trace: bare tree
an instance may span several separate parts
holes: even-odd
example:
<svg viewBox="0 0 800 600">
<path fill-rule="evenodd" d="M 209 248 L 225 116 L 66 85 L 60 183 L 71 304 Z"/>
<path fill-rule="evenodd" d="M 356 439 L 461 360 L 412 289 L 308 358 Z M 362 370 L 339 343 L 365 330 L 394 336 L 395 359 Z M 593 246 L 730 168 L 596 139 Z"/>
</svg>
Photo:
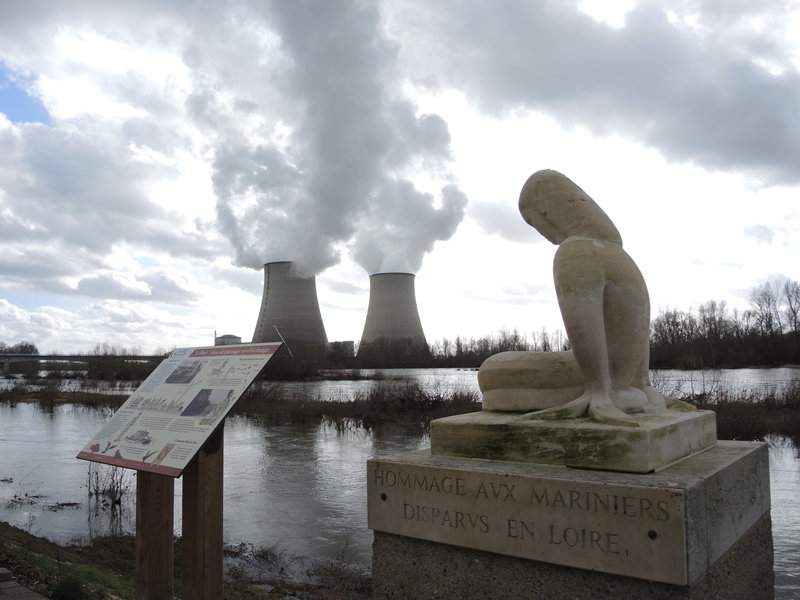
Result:
<svg viewBox="0 0 800 600">
<path fill-rule="evenodd" d="M 727 327 L 726 312 L 726 302 L 723 300 L 718 302 L 711 300 L 700 306 L 698 311 L 699 323 L 699 333 L 713 343 L 718 344 L 726 332 Z"/>
<path fill-rule="evenodd" d="M 785 303 L 784 314 L 787 326 L 790 331 L 796 334 L 800 331 L 800 282 L 787 280 L 784 283 L 782 290 L 783 299 Z"/>
<path fill-rule="evenodd" d="M 779 293 L 780 285 L 776 282 L 767 282 L 753 289 L 750 299 L 756 324 L 761 335 L 765 337 L 771 337 L 780 334 L 783 328 L 782 323 L 781 312 L 779 308 Z"/>
</svg>

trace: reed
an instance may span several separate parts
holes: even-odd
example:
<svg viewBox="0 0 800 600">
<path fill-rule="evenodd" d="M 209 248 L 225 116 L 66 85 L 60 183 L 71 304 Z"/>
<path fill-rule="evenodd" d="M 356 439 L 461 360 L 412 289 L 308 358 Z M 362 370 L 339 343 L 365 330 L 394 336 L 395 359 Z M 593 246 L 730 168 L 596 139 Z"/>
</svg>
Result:
<svg viewBox="0 0 800 600">
<path fill-rule="evenodd" d="M 778 390 L 764 391 L 732 391 L 714 387 L 711 391 L 687 395 L 681 399 L 700 409 L 711 410 L 716 413 L 718 438 L 727 440 L 762 441 L 769 435 L 776 435 L 789 438 L 796 447 L 800 447 L 800 378 Z"/>
<path fill-rule="evenodd" d="M 447 393 L 436 389 L 427 390 L 415 382 L 391 382 L 381 381 L 368 391 L 356 393 L 350 401 L 338 401 L 309 397 L 291 398 L 284 394 L 279 384 L 264 382 L 255 384 L 242 396 L 234 409 L 235 413 L 257 418 L 268 425 L 283 424 L 299 424 L 325 422 L 333 425 L 340 431 L 359 428 L 369 431 L 388 423 L 401 426 L 420 433 L 427 433 L 431 419 L 480 410 L 480 401 L 477 394 L 469 390 L 455 390 Z"/>
<path fill-rule="evenodd" d="M 481 410 L 480 395 L 470 389 L 443 391 L 437 386 L 426 388 L 415 382 L 378 376 L 369 391 L 357 392 L 347 401 L 326 399 L 295 391 L 290 394 L 282 382 L 263 380 L 255 382 L 235 405 L 233 413 L 252 417 L 267 425 L 290 424 L 330 424 L 340 431 L 361 429 L 369 431 L 391 425 L 410 433 L 425 434 L 429 432 L 430 421 L 437 418 Z M 800 378 L 776 391 L 730 391 L 713 384 L 697 393 L 677 394 L 675 390 L 663 389 L 656 376 L 653 383 L 663 394 L 681 399 L 699 408 L 715 411 L 717 418 L 718 439 L 763 440 L 771 434 L 787 437 L 800 447 Z M 31 382 L 20 382 L 0 392 L 0 403 L 13 406 L 20 402 L 35 402 L 48 409 L 61 402 L 113 409 L 128 399 L 121 389 L 93 388 L 87 383 L 75 388 L 53 384 L 41 388 Z"/>
</svg>

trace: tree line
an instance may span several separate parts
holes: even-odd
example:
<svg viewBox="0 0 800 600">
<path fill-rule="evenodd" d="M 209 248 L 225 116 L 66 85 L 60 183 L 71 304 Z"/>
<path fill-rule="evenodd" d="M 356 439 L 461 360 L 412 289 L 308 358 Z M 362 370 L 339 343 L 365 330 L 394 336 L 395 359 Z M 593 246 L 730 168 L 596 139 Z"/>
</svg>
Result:
<svg viewBox="0 0 800 600">
<path fill-rule="evenodd" d="M 74 361 L 63 360 L 49 361 L 42 363 L 37 361 L 21 362 L 12 365 L 11 372 L 29 377 L 36 377 L 40 370 L 47 371 L 49 378 L 57 379 L 65 377 L 113 381 L 136 381 L 145 379 L 154 369 L 157 363 L 144 358 L 137 360 L 141 353 L 137 348 L 129 349 L 119 346 L 103 343 L 97 345 L 88 353 L 70 353 Z M 35 344 L 25 341 L 10 345 L 0 341 L 0 354 L 25 354 L 33 356 L 41 356 Z M 167 356 L 168 352 L 158 351 L 156 356 Z"/>
<path fill-rule="evenodd" d="M 728 310 L 725 301 L 711 300 L 701 305 L 696 312 L 667 308 L 650 322 L 650 368 L 702 369 L 735 368 L 760 365 L 771 366 L 800 363 L 800 282 L 785 280 L 768 282 L 754 288 L 750 295 L 750 308 Z M 443 339 L 411 352 L 406 344 L 402 354 L 391 349 L 400 342 L 386 341 L 381 352 L 371 355 L 369 361 L 359 364 L 356 356 L 356 366 L 378 368 L 406 366 L 417 367 L 449 367 L 476 368 L 491 355 L 505 351 L 564 351 L 570 349 L 570 341 L 562 331 L 549 332 L 545 329 L 533 333 L 530 339 L 515 329 L 500 331 L 493 335 L 476 338 Z"/>
<path fill-rule="evenodd" d="M 696 314 L 691 310 L 665 309 L 652 321 L 650 334 L 651 348 L 650 364 L 652 368 L 700 369 L 705 368 L 733 368 L 758 365 L 800 364 L 800 282 L 787 280 L 782 282 L 768 282 L 754 288 L 750 295 L 750 308 L 743 311 L 727 309 L 725 301 L 708 301 L 699 307 Z"/>
<path fill-rule="evenodd" d="M 768 282 L 754 288 L 750 295 L 750 308 L 746 310 L 728 310 L 725 301 L 710 300 L 699 307 L 696 312 L 665 308 L 650 323 L 651 368 L 705 369 L 712 368 L 733 368 L 760 365 L 800 364 L 800 282 L 786 280 L 781 282 Z M 516 330 L 503 329 L 494 334 L 477 338 L 457 336 L 454 340 L 444 339 L 428 344 L 405 340 L 397 341 L 382 340 L 372 345 L 369 352 L 359 352 L 354 356 L 331 351 L 329 357 L 322 353 L 310 353 L 306 360 L 287 360 L 282 369 L 277 363 L 269 369 L 277 376 L 306 377 L 321 369 L 334 368 L 447 367 L 476 368 L 491 355 L 506 351 L 563 351 L 571 349 L 569 339 L 561 330 L 551 332 L 543 328 L 529 337 Z M 138 353 L 99 343 L 90 354 L 92 358 L 90 369 L 94 375 L 109 376 L 105 371 L 112 372 L 116 378 L 132 375 L 132 369 L 140 379 L 149 367 L 123 360 L 109 361 L 117 355 Z M 27 341 L 10 346 L 0 341 L 0 353 L 39 354 L 37 347 Z"/>
<path fill-rule="evenodd" d="M 0 354 L 29 354 L 38 355 L 39 353 L 37 347 L 33 344 L 25 341 L 17 343 L 18 344 L 9 345 L 4 342 L 0 341 Z"/>
<path fill-rule="evenodd" d="M 552 332 L 544 328 L 537 332 L 532 333 L 530 338 L 519 332 L 516 328 L 512 330 L 502 329 L 495 334 L 476 338 L 465 338 L 458 336 L 453 340 L 443 339 L 431 344 L 431 366 L 438 367 L 477 367 L 485 360 L 494 354 L 507 351 L 528 351 L 545 352 L 570 350 L 569 340 L 560 329 Z"/>
</svg>

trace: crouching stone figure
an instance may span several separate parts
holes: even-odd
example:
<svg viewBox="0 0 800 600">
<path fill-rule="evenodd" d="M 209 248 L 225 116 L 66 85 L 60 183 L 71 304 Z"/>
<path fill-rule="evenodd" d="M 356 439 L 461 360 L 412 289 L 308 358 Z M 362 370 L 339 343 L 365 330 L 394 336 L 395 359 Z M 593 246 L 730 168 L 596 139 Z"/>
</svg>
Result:
<svg viewBox="0 0 800 600">
<path fill-rule="evenodd" d="M 622 240 L 617 228 L 597 203 L 569 179 L 556 171 L 544 170 L 533 174 L 524 185 L 520 195 L 519 208 L 524 220 L 557 246 L 553 267 L 555 288 L 565 328 L 572 347 L 572 351 L 551 353 L 508 352 L 489 357 L 480 368 L 479 381 L 484 397 L 484 410 L 534 411 L 529 416 L 536 419 L 562 419 L 588 416 L 600 422 L 617 425 L 638 426 L 631 414 L 664 410 L 666 399 L 652 388 L 649 381 L 649 330 L 650 308 L 648 291 L 642 274 L 622 246 Z"/>
</svg>

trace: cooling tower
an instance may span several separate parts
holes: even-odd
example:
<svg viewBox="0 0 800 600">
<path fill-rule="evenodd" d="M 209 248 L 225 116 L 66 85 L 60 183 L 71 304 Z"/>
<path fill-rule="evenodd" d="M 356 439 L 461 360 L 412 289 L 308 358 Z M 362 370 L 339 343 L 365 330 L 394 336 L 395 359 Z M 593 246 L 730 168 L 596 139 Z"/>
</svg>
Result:
<svg viewBox="0 0 800 600">
<path fill-rule="evenodd" d="M 328 342 L 318 303 L 315 278 L 299 276 L 291 272 L 292 262 L 272 262 L 264 265 L 264 282 L 262 302 L 252 342 L 280 341 L 275 330 L 276 326 L 290 350 L 294 353 L 301 348 L 310 349 L 328 349 Z"/>
<path fill-rule="evenodd" d="M 422 352 L 427 353 L 428 349 L 417 308 L 414 283 L 415 275 L 408 273 L 380 273 L 370 276 L 370 296 L 367 315 L 359 349 L 359 357 L 377 352 L 385 355 L 388 347 L 394 347 L 389 353 L 393 360 L 407 358 Z"/>
</svg>

